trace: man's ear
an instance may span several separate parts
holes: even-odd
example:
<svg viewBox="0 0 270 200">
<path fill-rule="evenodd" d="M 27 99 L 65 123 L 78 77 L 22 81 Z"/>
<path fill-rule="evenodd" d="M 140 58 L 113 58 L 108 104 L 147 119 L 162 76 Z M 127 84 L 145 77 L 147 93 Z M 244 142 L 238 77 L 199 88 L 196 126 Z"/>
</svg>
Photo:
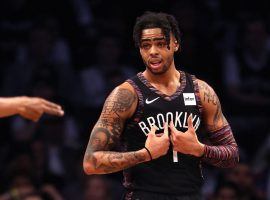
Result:
<svg viewBox="0 0 270 200">
<path fill-rule="evenodd" d="M 177 40 L 174 40 L 174 51 L 176 52 L 181 49 L 179 44 Z"/>
<path fill-rule="evenodd" d="M 142 54 L 142 50 L 139 46 L 139 50 L 140 54 Z"/>
</svg>

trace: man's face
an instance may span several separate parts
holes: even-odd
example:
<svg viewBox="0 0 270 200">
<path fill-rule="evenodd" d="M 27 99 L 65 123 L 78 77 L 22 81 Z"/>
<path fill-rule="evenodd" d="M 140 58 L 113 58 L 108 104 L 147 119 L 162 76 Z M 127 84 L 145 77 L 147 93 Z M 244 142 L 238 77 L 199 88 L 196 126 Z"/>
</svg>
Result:
<svg viewBox="0 0 270 200">
<path fill-rule="evenodd" d="M 174 36 L 171 33 L 170 42 L 170 49 L 168 49 L 168 46 L 166 42 L 165 37 L 161 29 L 159 28 L 152 28 L 150 29 L 146 29 L 142 30 L 142 33 L 140 45 L 140 53 L 145 64 L 148 70 L 153 74 L 162 74 L 166 72 L 169 68 L 172 65 L 173 61 L 174 52 L 178 50 L 179 46 Z"/>
</svg>

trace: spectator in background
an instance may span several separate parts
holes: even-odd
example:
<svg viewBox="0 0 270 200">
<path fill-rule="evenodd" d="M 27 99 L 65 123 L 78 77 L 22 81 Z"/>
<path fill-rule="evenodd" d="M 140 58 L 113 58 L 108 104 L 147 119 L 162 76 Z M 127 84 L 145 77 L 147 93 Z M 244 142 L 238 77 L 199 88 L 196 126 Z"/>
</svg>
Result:
<svg viewBox="0 0 270 200">
<path fill-rule="evenodd" d="M 60 193 L 53 185 L 49 184 L 44 184 L 38 185 L 28 174 L 24 173 L 18 173 L 20 174 L 15 174 L 12 178 L 11 176 L 10 184 L 7 189 L 4 193 L 0 194 L 0 200 L 63 200 L 63 198 Z"/>
<path fill-rule="evenodd" d="M 213 200 L 240 200 L 240 197 L 238 188 L 234 183 L 230 182 L 224 182 L 226 183 L 221 183 L 221 184 L 217 186 Z"/>
<path fill-rule="evenodd" d="M 239 49 L 225 57 L 224 75 L 224 79 L 227 87 L 228 94 L 232 96 L 238 103 L 238 105 L 243 102 L 250 110 L 250 106 L 255 106 L 257 110 L 258 107 L 263 108 L 270 106 L 270 84 L 269 80 L 270 74 L 270 50 L 267 46 L 268 35 L 266 29 L 264 22 L 260 20 L 251 20 L 246 23 L 243 34 L 238 37 L 243 37 L 243 41 Z"/>
<path fill-rule="evenodd" d="M 84 195 L 83 200 L 112 200 L 111 190 L 110 192 L 111 187 L 110 182 L 103 176 L 92 176 L 85 179 Z"/>
<path fill-rule="evenodd" d="M 96 52 L 96 60 L 95 64 L 85 69 L 80 72 L 81 82 L 82 80 L 82 86 L 86 96 L 84 104 L 87 106 L 94 108 L 101 107 L 105 99 L 105 98 L 114 87 L 124 81 L 128 77 L 135 74 L 132 68 L 127 66 L 123 66 L 120 61 L 121 55 L 123 54 L 121 41 L 117 37 L 110 35 L 106 35 L 100 37 L 97 43 Z"/>
<path fill-rule="evenodd" d="M 8 185 L 9 185 L 6 191 L 0 195 L 0 200 L 19 200 L 23 197 L 30 194 L 35 192 L 37 190 L 33 180 L 32 179 L 30 175 L 26 173 L 20 172 L 21 173 L 12 174 L 14 175 L 10 177 L 9 181 L 10 181 Z"/>
<path fill-rule="evenodd" d="M 28 43 L 21 47 L 15 61 L 11 67 L 7 69 L 4 75 L 3 86 L 3 93 L 7 96 L 25 94 L 25 90 L 29 92 L 36 81 L 40 81 L 35 77 L 42 77 L 46 80 L 52 80 L 56 83 L 54 88 L 61 98 L 67 102 L 73 102 L 76 95 L 70 95 L 71 90 L 74 94 L 76 91 L 76 85 L 72 83 L 76 82 L 76 77 L 71 65 L 69 47 L 63 38 L 60 37 L 57 28 L 57 22 L 54 18 L 49 18 L 32 27 L 31 31 L 29 33 L 29 38 Z M 14 81 L 14 80 L 16 80 L 16 85 Z"/>
<path fill-rule="evenodd" d="M 264 22 L 259 19 L 247 20 L 242 32 L 239 36 L 240 42 L 239 47 L 225 56 L 224 65 L 224 79 L 227 95 L 227 102 L 230 102 L 227 109 L 231 116 L 229 120 L 231 121 L 233 127 L 237 130 L 236 138 L 240 140 L 239 144 L 243 147 L 248 155 L 252 157 L 257 147 L 266 136 L 268 130 L 265 124 L 269 123 L 270 119 L 266 110 L 269 110 L 270 106 L 270 50 L 267 45 L 267 42 L 269 38 Z M 256 141 L 252 140 L 242 139 L 245 138 L 254 137 L 254 133 L 258 133 L 258 129 L 260 134 L 256 134 Z M 248 124 L 252 126 L 247 126 Z"/>
<path fill-rule="evenodd" d="M 225 177 L 225 181 L 227 181 L 231 182 L 235 184 L 239 190 L 240 194 L 240 199 L 247 200 L 259 200 L 264 199 L 264 197 L 262 193 L 258 189 L 255 184 L 254 177 L 254 175 L 249 165 L 245 163 L 238 163 L 237 166 L 229 171 L 226 172 Z"/>
<path fill-rule="evenodd" d="M 270 199 L 270 136 L 268 133 L 268 136 L 265 140 L 263 144 L 261 146 L 257 151 L 254 157 L 253 164 L 253 169 L 255 174 L 256 180 L 257 185 L 260 187 L 261 191 L 262 191 L 265 193 L 266 199 Z"/>
</svg>

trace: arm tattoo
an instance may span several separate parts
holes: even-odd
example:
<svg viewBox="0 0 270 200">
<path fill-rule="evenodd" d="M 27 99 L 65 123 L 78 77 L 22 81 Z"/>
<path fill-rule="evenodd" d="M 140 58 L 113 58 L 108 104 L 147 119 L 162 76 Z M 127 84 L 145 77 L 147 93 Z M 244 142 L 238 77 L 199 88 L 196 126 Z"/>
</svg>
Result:
<svg viewBox="0 0 270 200">
<path fill-rule="evenodd" d="M 203 102 L 206 102 L 211 103 L 216 106 L 218 103 L 218 99 L 216 95 L 213 90 L 211 90 L 209 86 L 205 83 L 201 83 L 203 84 L 200 84 L 200 88 L 203 92 Z"/>
<path fill-rule="evenodd" d="M 221 127 L 228 125 L 228 123 L 222 112 L 221 105 L 219 99 L 213 89 L 207 84 L 203 82 L 200 85 L 200 89 L 203 93 L 203 97 L 202 101 L 205 103 L 213 104 L 211 105 L 214 106 L 215 110 L 215 113 L 213 118 L 211 122 L 207 124 L 206 125 L 207 130 L 214 131 Z M 221 120 L 221 123 L 217 123 L 220 122 Z"/>
<path fill-rule="evenodd" d="M 123 129 L 123 121 L 125 121 L 121 118 L 121 114 L 125 112 L 129 109 L 130 109 L 133 103 L 136 99 L 136 95 L 134 94 L 129 90 L 120 88 L 119 90 L 113 91 L 106 101 L 103 108 L 100 118 L 97 123 L 96 127 L 102 127 L 108 130 L 109 134 L 109 143 L 114 145 L 117 144 L 120 137 L 120 135 Z"/>
<path fill-rule="evenodd" d="M 209 134 L 208 138 L 211 144 L 209 145 L 205 145 L 204 152 L 204 156 L 203 154 L 202 160 L 212 165 L 220 167 L 232 167 L 236 165 L 239 159 L 238 148 L 231 129 L 227 121 L 222 112 L 221 105 L 219 99 L 213 89 L 205 82 L 201 82 L 200 86 L 199 84 L 202 100 L 203 102 L 209 110 L 206 111 L 210 112 L 206 115 L 207 120 L 206 121 L 206 128 Z"/>
<path fill-rule="evenodd" d="M 126 89 L 121 89 L 121 88 L 116 91 L 111 93 L 110 97 L 107 99 L 103 108 L 102 114 L 105 115 L 112 112 L 116 114 L 117 115 L 126 111 L 129 109 L 136 98 L 136 97 L 130 90 Z"/>
<path fill-rule="evenodd" d="M 109 144 L 110 134 L 108 130 L 104 128 L 95 128 L 92 133 L 91 136 L 89 143 L 90 143 L 91 149 L 93 151 L 97 151 L 107 149 Z"/>
<path fill-rule="evenodd" d="M 115 145 L 119 143 L 121 133 L 123 130 L 124 124 L 124 120 L 122 117 L 123 113 L 130 109 L 132 105 L 136 100 L 137 96 L 128 89 L 123 89 L 119 88 L 111 93 L 107 99 L 105 103 L 100 117 L 97 123 L 92 132 L 86 151 L 85 155 L 84 162 L 92 164 L 92 167 L 102 173 L 109 173 L 118 171 L 132 166 L 147 159 L 144 154 L 140 152 L 127 152 L 123 153 L 119 152 L 114 152 L 110 151 Z"/>
<path fill-rule="evenodd" d="M 93 165 L 94 169 L 97 170 L 101 171 L 103 173 L 110 173 L 125 169 L 134 166 L 134 165 L 143 161 L 147 159 L 146 158 L 144 154 L 136 152 L 127 152 L 123 153 L 117 152 L 108 152 L 104 151 L 102 152 L 97 152 L 97 154 L 93 154 L 91 158 Z"/>
</svg>

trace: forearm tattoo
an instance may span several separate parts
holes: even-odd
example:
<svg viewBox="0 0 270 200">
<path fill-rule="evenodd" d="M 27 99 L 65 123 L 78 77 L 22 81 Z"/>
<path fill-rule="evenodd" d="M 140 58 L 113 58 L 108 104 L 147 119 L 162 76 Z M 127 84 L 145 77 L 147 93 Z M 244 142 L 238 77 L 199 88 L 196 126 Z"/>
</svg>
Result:
<svg viewBox="0 0 270 200">
<path fill-rule="evenodd" d="M 208 122 L 205 126 L 208 131 L 214 131 L 218 129 L 219 127 L 223 127 L 227 125 L 228 125 L 228 123 L 222 112 L 221 105 L 218 97 L 212 88 L 204 82 L 202 82 L 199 87 L 200 87 L 200 91 L 202 91 L 203 95 L 202 102 L 212 104 L 212 107 L 213 105 L 215 109 L 215 113 L 213 118 L 211 122 Z"/>
<path fill-rule="evenodd" d="M 106 151 L 99 151 L 101 152 L 97 152 L 90 157 L 91 161 L 93 164 L 94 169 L 97 170 L 102 173 L 111 173 L 119 171 L 133 166 L 136 164 L 146 160 L 146 156 L 142 153 L 134 152 L 125 152 L 125 153 Z"/>
<path fill-rule="evenodd" d="M 97 123 L 92 131 L 85 155 L 84 162 L 91 163 L 94 168 L 100 172 L 109 173 L 121 170 L 132 166 L 146 159 L 144 154 L 136 152 L 127 152 L 123 153 L 110 151 L 114 146 L 118 144 L 120 140 L 120 136 L 124 126 L 124 121 L 121 116 L 124 112 L 128 111 L 136 100 L 137 96 L 129 90 L 120 88 L 112 92 L 105 102 L 101 115 Z"/>
</svg>

